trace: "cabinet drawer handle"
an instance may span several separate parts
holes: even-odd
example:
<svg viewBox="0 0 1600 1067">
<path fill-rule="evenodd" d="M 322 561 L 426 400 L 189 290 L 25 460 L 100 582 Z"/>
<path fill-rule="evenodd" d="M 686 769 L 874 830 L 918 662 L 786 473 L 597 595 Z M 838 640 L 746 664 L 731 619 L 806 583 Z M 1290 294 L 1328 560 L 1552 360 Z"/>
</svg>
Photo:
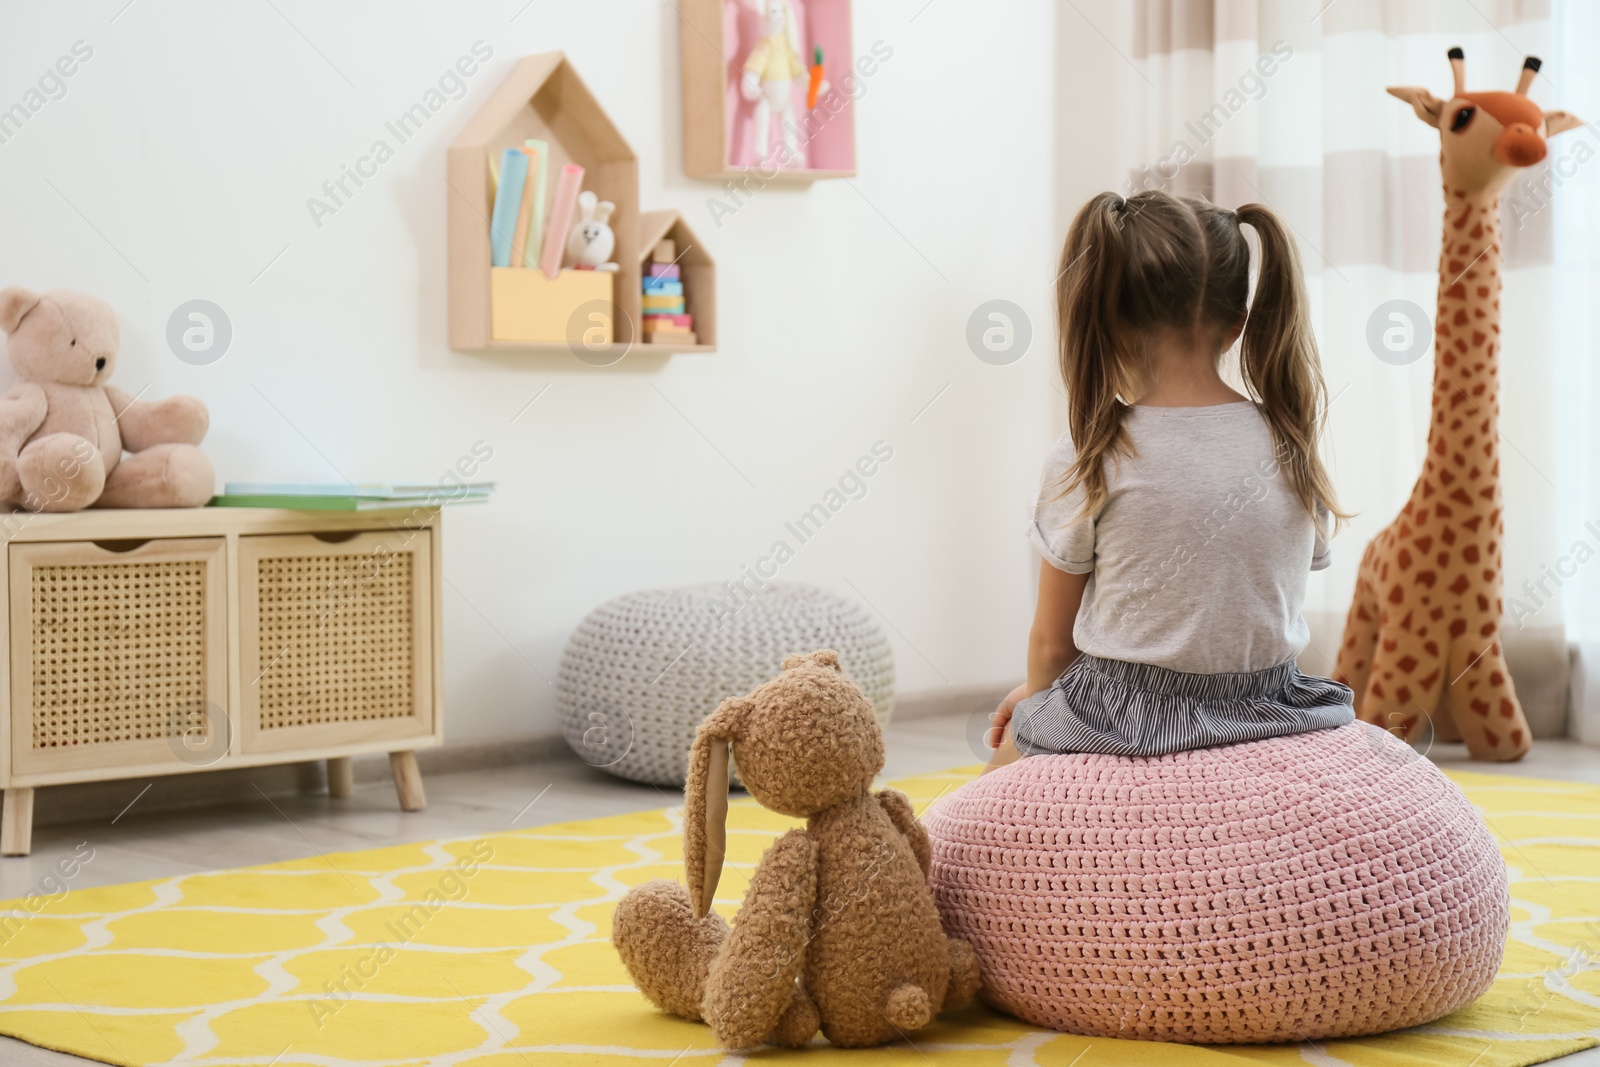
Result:
<svg viewBox="0 0 1600 1067">
<path fill-rule="evenodd" d="M 326 531 L 314 532 L 310 535 L 323 543 L 338 544 L 354 539 L 362 531 L 351 530 L 349 531 Z"/>
<path fill-rule="evenodd" d="M 149 543 L 151 539 L 110 539 L 96 540 L 91 543 L 105 551 L 115 553 L 124 553 L 133 551 L 142 547 Z"/>
</svg>

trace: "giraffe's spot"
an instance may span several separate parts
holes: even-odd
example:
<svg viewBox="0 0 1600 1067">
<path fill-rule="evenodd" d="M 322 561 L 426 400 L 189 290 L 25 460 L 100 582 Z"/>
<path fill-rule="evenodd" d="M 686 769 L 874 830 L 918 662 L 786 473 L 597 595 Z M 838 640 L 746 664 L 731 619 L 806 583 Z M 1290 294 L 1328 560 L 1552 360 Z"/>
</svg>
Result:
<svg viewBox="0 0 1600 1067">
<path fill-rule="evenodd" d="M 1452 593 L 1458 596 L 1463 595 L 1470 587 L 1470 582 L 1465 575 L 1459 575 L 1449 588 Z"/>
<path fill-rule="evenodd" d="M 1469 233 L 1469 236 L 1475 239 L 1480 238 L 1483 232 L 1483 226 L 1481 222 L 1474 225 L 1472 229 Z"/>
<path fill-rule="evenodd" d="M 1431 657 L 1437 657 L 1439 654 L 1439 648 L 1435 641 L 1429 640 L 1424 643 L 1424 651 Z"/>
<path fill-rule="evenodd" d="M 1453 528 L 1447 526 L 1441 531 L 1440 538 L 1445 545 L 1454 545 L 1456 540 L 1456 534 Z"/>
<path fill-rule="evenodd" d="M 1409 569 L 1412 563 L 1412 558 L 1410 552 L 1402 547 L 1397 556 L 1396 561 L 1401 570 Z"/>
<path fill-rule="evenodd" d="M 1460 467 L 1465 466 L 1465 457 L 1460 451 L 1453 453 L 1452 458 L 1456 466 Z"/>
<path fill-rule="evenodd" d="M 1369 681 L 1369 688 L 1372 695 L 1381 699 L 1385 697 L 1385 692 L 1380 682 L 1375 677 Z"/>
<path fill-rule="evenodd" d="M 1389 566 L 1388 562 L 1381 563 L 1379 575 L 1380 580 L 1386 580 L 1388 576 Z"/>
<path fill-rule="evenodd" d="M 1388 597 L 1389 603 L 1397 605 L 1403 602 L 1404 596 L 1402 588 L 1398 584 L 1390 587 L 1390 591 Z"/>
<path fill-rule="evenodd" d="M 1496 570 L 1489 568 L 1485 568 L 1482 573 L 1484 582 L 1493 582 L 1496 578 Z"/>
<path fill-rule="evenodd" d="M 1435 515 L 1441 518 L 1449 518 L 1453 517 L 1453 509 L 1442 503 L 1436 503 L 1433 505 Z"/>
<path fill-rule="evenodd" d="M 1425 690 L 1431 690 L 1439 677 L 1441 671 L 1437 668 L 1426 676 L 1419 680 L 1419 685 Z"/>
<path fill-rule="evenodd" d="M 1459 637 L 1466 631 L 1467 625 L 1464 619 L 1455 619 L 1450 623 L 1449 632 L 1451 637 Z"/>
<path fill-rule="evenodd" d="M 1453 483 L 1455 479 L 1455 475 L 1447 469 L 1441 469 L 1438 476 L 1440 481 L 1443 485 L 1447 486 Z"/>
<path fill-rule="evenodd" d="M 1505 680 L 1504 676 L 1499 670 L 1493 670 L 1489 677 L 1489 684 L 1494 687 L 1499 687 L 1503 685 Z M 1509 705 L 1507 701 L 1502 701 L 1502 714 L 1509 716 L 1507 709 Z"/>
<path fill-rule="evenodd" d="M 1497 550 L 1497 540 L 1491 539 L 1488 544 L 1487 548 L 1490 553 L 1495 553 Z"/>
<path fill-rule="evenodd" d="M 1494 499 L 1497 487 L 1491 484 L 1480 491 L 1479 496 L 1490 501 Z"/>
<path fill-rule="evenodd" d="M 1421 536 L 1416 539 L 1416 545 L 1420 551 L 1425 552 L 1430 551 L 1433 540 L 1431 535 Z"/>
<path fill-rule="evenodd" d="M 1470 564 L 1479 562 L 1480 553 L 1477 546 L 1468 544 L 1463 549 L 1463 557 L 1466 562 Z"/>
<path fill-rule="evenodd" d="M 1451 493 L 1449 498 L 1464 506 L 1470 507 L 1472 502 L 1470 495 L 1463 488 L 1458 488 Z M 1459 457 L 1456 462 L 1461 465 Z"/>
<path fill-rule="evenodd" d="M 1515 728 L 1510 731 L 1510 737 L 1511 741 L 1514 746 L 1521 747 L 1524 734 L 1522 729 Z"/>
<path fill-rule="evenodd" d="M 1487 701 L 1480 698 L 1475 698 L 1470 703 L 1471 710 L 1480 716 L 1487 718 L 1491 710 L 1490 706 Z"/>
<path fill-rule="evenodd" d="M 1470 518 L 1463 521 L 1462 525 L 1470 531 L 1476 532 L 1480 525 L 1483 517 L 1480 515 L 1475 515 Z"/>
<path fill-rule="evenodd" d="M 1435 572 L 1430 569 L 1425 571 L 1420 571 L 1416 576 L 1416 580 L 1419 584 L 1431 589 L 1437 580 L 1437 576 Z"/>
<path fill-rule="evenodd" d="M 1486 434 L 1490 431 L 1490 423 L 1487 418 L 1481 423 L 1480 432 Z"/>
<path fill-rule="evenodd" d="M 1416 669 L 1418 662 L 1414 657 L 1408 654 L 1400 659 L 1396 665 L 1399 670 L 1404 673 L 1409 674 Z M 1403 695 L 1399 698 L 1403 701 L 1409 699 L 1408 695 Z"/>
<path fill-rule="evenodd" d="M 1498 735 L 1493 731 L 1485 728 L 1484 733 L 1485 738 L 1489 741 L 1490 745 L 1494 747 L 1498 747 L 1500 742 Z"/>
<path fill-rule="evenodd" d="M 1434 621 L 1438 621 L 1442 619 L 1444 612 L 1443 607 L 1435 607 L 1430 612 L 1430 616 Z"/>
<path fill-rule="evenodd" d="M 1409 630 L 1412 625 L 1413 612 L 1408 611 L 1399 624 L 1401 628 Z"/>
<path fill-rule="evenodd" d="M 1481 298 L 1490 296 L 1489 295 L 1490 290 L 1488 286 L 1478 286 L 1476 291 L 1478 296 Z"/>
<path fill-rule="evenodd" d="M 1476 598 L 1479 610 L 1486 613 L 1489 609 L 1489 602 L 1486 595 L 1479 593 Z M 1462 578 L 1457 580 L 1463 581 L 1466 579 Z"/>
<path fill-rule="evenodd" d="M 1474 466 L 1469 469 L 1468 478 L 1474 480 L 1478 479 L 1481 475 L 1481 468 Z"/>
<path fill-rule="evenodd" d="M 1356 611 L 1356 617 L 1362 621 L 1372 621 L 1372 618 L 1365 607 L 1358 605 Z"/>
<path fill-rule="evenodd" d="M 1411 699 L 1411 691 L 1409 686 L 1401 685 L 1397 690 L 1397 699 L 1402 703 L 1409 703 Z"/>
<path fill-rule="evenodd" d="M 1397 647 L 1397 640 L 1390 638 L 1383 640 L 1381 647 L 1384 652 L 1393 652 Z"/>
<path fill-rule="evenodd" d="M 1454 342 L 1452 346 L 1456 352 L 1464 355 L 1469 350 L 1465 339 L 1457 338 Z M 1456 359 L 1452 356 L 1449 361 L 1449 365 L 1454 365 Z"/>
<path fill-rule="evenodd" d="M 1424 499 L 1428 499 L 1432 496 L 1434 489 L 1432 482 L 1428 480 L 1425 480 L 1422 486 Z"/>
<path fill-rule="evenodd" d="M 1441 568 L 1447 567 L 1449 563 L 1450 557 L 1449 553 L 1445 551 L 1441 551 L 1435 558 L 1437 566 Z"/>
<path fill-rule="evenodd" d="M 1493 621 L 1483 624 L 1480 630 L 1481 636 L 1490 636 L 1495 633 L 1498 624 Z"/>
</svg>

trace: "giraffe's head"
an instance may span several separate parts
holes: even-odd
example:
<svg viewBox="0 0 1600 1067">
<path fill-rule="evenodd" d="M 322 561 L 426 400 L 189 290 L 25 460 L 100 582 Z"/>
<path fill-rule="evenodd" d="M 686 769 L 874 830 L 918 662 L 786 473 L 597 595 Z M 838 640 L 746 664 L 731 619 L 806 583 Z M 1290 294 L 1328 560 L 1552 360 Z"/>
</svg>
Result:
<svg viewBox="0 0 1600 1067">
<path fill-rule="evenodd" d="M 1539 58 L 1527 56 L 1515 91 L 1465 92 L 1464 52 L 1458 46 L 1447 53 L 1454 73 L 1453 97 L 1443 101 L 1422 87 L 1389 87 L 1388 93 L 1411 104 L 1418 117 L 1441 132 L 1441 164 L 1448 187 L 1469 192 L 1499 190 L 1517 169 L 1538 164 L 1546 155 L 1548 137 L 1583 124 L 1579 118 L 1565 111 L 1542 111 L 1526 94 L 1541 66 Z"/>
</svg>

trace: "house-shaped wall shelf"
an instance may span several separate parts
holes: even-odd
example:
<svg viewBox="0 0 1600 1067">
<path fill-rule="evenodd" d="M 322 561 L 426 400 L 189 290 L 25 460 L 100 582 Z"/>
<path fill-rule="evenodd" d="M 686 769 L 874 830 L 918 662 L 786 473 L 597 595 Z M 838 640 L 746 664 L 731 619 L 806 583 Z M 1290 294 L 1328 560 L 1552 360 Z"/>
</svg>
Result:
<svg viewBox="0 0 1600 1067">
<path fill-rule="evenodd" d="M 450 145 L 447 160 L 447 200 L 450 345 L 457 349 L 564 353 L 572 350 L 568 343 L 496 340 L 493 335 L 491 301 L 490 219 L 493 205 L 490 158 L 498 159 L 502 150 L 535 138 L 548 142 L 550 184 L 566 162 L 584 166 L 583 188 L 616 205 L 609 223 L 617 236 L 613 257 L 619 266 L 613 289 L 613 345 L 622 350 L 639 339 L 640 287 L 638 164 L 633 151 L 561 52 L 548 52 L 522 58 Z"/>
<path fill-rule="evenodd" d="M 851 32 L 851 0 L 787 0 L 794 17 L 802 63 L 809 65 L 817 47 L 822 48 L 824 73 L 831 86 L 814 110 L 807 108 L 807 79 L 792 83 L 790 120 L 797 130 L 797 144 L 804 156 L 803 165 L 761 165 L 772 139 L 755 130 L 756 103 L 745 99 L 740 89 L 744 62 L 762 36 L 763 4 L 744 0 L 676 0 L 680 15 L 684 158 L 685 171 L 688 176 L 718 180 L 749 175 L 762 182 L 804 182 L 855 175 L 855 102 L 850 92 L 840 89 L 858 76 Z"/>
<path fill-rule="evenodd" d="M 667 345 L 648 343 L 643 351 L 692 353 L 715 351 L 717 342 L 716 287 L 716 265 L 708 251 L 685 222 L 677 210 L 644 211 L 640 217 L 640 254 L 642 274 L 654 248 L 662 239 L 674 241 L 675 256 L 684 290 L 685 309 L 691 317 L 698 344 L 693 345 Z"/>
</svg>

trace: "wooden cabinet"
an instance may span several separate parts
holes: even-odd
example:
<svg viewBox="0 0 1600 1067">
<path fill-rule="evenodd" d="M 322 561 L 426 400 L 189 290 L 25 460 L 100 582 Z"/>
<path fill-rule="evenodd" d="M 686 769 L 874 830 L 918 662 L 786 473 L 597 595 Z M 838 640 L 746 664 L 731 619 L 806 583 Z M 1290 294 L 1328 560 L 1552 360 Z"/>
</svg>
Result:
<svg viewBox="0 0 1600 1067">
<path fill-rule="evenodd" d="M 320 759 L 330 760 L 330 790 L 347 794 L 351 754 L 389 752 L 403 808 L 424 803 L 413 751 L 442 741 L 439 610 L 440 516 L 435 508 L 355 513 L 206 508 L 168 511 L 94 511 L 65 515 L 13 515 L 8 523 L 1 642 L 10 653 L 0 663 L 0 785 L 5 791 L 0 852 L 26 854 L 34 788 L 42 785 Z"/>
</svg>

